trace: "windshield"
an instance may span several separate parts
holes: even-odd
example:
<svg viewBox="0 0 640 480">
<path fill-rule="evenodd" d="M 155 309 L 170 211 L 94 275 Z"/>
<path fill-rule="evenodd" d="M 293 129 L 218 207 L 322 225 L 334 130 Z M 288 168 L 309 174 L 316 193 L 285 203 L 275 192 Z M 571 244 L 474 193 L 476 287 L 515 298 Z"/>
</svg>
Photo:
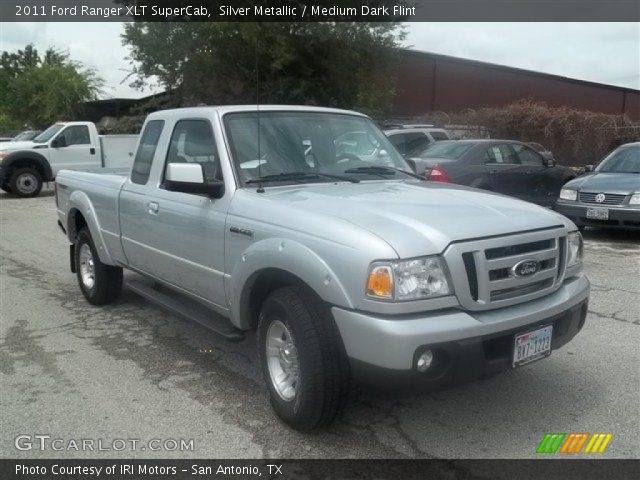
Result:
<svg viewBox="0 0 640 480">
<path fill-rule="evenodd" d="M 465 153 L 475 145 L 470 143 L 455 141 L 440 141 L 442 142 L 433 143 L 428 146 L 421 152 L 417 155 L 418 157 L 429 158 L 438 157 L 436 158 L 458 159 Z"/>
<path fill-rule="evenodd" d="M 341 179 L 351 181 L 407 178 L 413 174 L 409 166 L 387 139 L 368 118 L 352 115 L 318 112 L 286 111 L 280 112 L 267 111 L 259 113 L 260 125 L 258 132 L 257 112 L 228 113 L 224 118 L 226 130 L 230 140 L 234 164 L 243 185 L 257 183 L 261 177 L 265 183 L 303 183 L 334 182 Z"/>
<path fill-rule="evenodd" d="M 24 131 L 15 136 L 13 139 L 14 142 L 21 141 L 28 141 L 33 139 L 38 133 L 37 131 Z"/>
<path fill-rule="evenodd" d="M 33 139 L 34 142 L 39 143 L 45 143 L 50 139 L 65 126 L 62 124 L 54 124 L 48 128 L 39 135 Z"/>
<path fill-rule="evenodd" d="M 628 146 L 626 147 L 622 147 L 614 151 L 602 161 L 596 169 L 597 172 L 604 173 L 640 173 L 640 146 Z"/>
</svg>

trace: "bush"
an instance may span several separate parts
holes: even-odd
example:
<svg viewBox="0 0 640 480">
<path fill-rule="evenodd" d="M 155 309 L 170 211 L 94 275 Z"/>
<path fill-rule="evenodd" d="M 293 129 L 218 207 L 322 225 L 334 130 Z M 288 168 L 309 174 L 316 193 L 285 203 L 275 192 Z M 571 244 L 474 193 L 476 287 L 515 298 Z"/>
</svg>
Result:
<svg viewBox="0 0 640 480">
<path fill-rule="evenodd" d="M 528 100 L 522 100 L 503 107 L 461 111 L 457 113 L 434 112 L 416 118 L 417 123 L 431 123 L 442 126 L 454 124 L 486 128 L 491 138 L 500 138 L 540 143 L 553 152 L 557 159 L 564 165 L 577 167 L 596 163 L 607 153 L 621 144 L 640 140 L 640 123 L 633 121 L 625 115 L 616 115 L 592 112 L 569 107 L 549 107 L 545 103 Z"/>
</svg>

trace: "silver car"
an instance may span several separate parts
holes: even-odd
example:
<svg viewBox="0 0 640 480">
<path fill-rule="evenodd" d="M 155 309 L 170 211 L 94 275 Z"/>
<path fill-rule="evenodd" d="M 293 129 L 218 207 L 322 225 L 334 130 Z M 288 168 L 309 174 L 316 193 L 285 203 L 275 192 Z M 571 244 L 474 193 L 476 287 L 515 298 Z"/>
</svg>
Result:
<svg viewBox="0 0 640 480">
<path fill-rule="evenodd" d="M 622 145 L 604 158 L 595 169 L 591 166 L 586 167 L 587 173 L 565 184 L 561 190 L 556 209 L 573 220 L 581 230 L 586 226 L 605 228 L 620 228 L 632 230 L 640 230 L 640 142 Z"/>
</svg>

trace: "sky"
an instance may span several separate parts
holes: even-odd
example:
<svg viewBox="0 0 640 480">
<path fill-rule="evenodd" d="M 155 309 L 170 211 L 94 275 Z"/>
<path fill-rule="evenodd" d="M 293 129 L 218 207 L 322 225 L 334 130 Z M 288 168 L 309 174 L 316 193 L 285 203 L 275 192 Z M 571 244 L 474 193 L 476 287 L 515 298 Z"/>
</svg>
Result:
<svg viewBox="0 0 640 480">
<path fill-rule="evenodd" d="M 543 72 L 602 83 L 640 89 L 640 24 L 636 23 L 431 23 L 406 23 L 408 34 L 404 44 L 409 48 Z M 136 98 L 160 91 L 158 86 L 151 86 L 142 91 L 131 88 L 126 78 L 131 69 L 128 47 L 123 46 L 120 38 L 123 28 L 121 23 L 105 22 L 101 23 L 0 23 L 0 50 L 14 51 L 32 42 L 40 51 L 52 47 L 68 52 L 73 59 L 95 69 L 105 81 L 104 97 Z"/>
</svg>

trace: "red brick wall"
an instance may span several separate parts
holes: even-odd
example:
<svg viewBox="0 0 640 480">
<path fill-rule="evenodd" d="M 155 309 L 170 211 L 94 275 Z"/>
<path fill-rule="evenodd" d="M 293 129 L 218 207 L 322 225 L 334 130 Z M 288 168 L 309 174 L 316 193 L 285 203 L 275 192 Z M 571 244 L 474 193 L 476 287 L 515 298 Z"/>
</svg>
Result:
<svg viewBox="0 0 640 480">
<path fill-rule="evenodd" d="M 469 108 L 502 106 L 524 98 L 531 98 L 543 101 L 552 106 L 570 106 L 591 111 L 616 114 L 625 113 L 634 119 L 640 119 L 640 92 L 590 83 L 570 80 L 559 77 L 435 55 L 402 52 L 397 85 L 398 90 L 393 109 L 394 116 L 413 116 L 432 111 L 454 112 Z"/>
</svg>

